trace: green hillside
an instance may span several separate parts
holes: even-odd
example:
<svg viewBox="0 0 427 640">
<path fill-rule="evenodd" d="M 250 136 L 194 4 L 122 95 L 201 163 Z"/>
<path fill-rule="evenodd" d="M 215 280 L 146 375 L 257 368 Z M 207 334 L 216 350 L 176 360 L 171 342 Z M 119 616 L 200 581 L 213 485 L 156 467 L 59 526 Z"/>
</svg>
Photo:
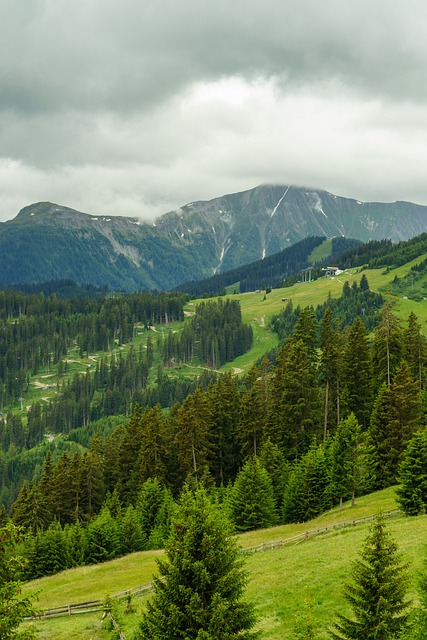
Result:
<svg viewBox="0 0 427 640">
<path fill-rule="evenodd" d="M 304 616 L 307 597 L 311 600 L 312 613 L 317 625 L 326 628 L 337 610 L 349 612 L 342 596 L 342 583 L 348 580 L 349 570 L 367 533 L 369 523 L 365 522 L 320 534 L 293 545 L 247 555 L 246 562 L 248 577 L 247 598 L 255 605 L 259 619 L 258 626 L 263 640 L 280 640 L 291 637 L 298 616 Z M 25 584 L 25 593 L 31 594 L 38 593 L 38 607 L 44 608 L 101 598 L 150 581 L 156 570 L 155 558 L 163 552 L 140 552 L 103 564 L 75 569 Z M 358 499 L 356 507 L 345 504 L 341 512 L 336 508 L 307 523 L 281 526 L 244 533 L 238 537 L 239 545 L 244 549 L 270 541 L 285 540 L 299 533 L 353 520 L 396 508 L 393 487 Z M 427 537 L 427 516 L 411 518 L 398 515 L 388 519 L 388 526 L 399 546 L 405 561 L 410 563 L 410 594 L 416 598 L 416 577 L 426 553 Z M 48 640 L 69 640 L 89 638 L 107 638 L 100 629 L 101 613 L 55 619 L 27 623 L 38 631 L 38 637 Z M 133 600 L 134 614 L 125 614 L 125 603 L 119 607 L 119 617 L 126 637 L 130 639 L 148 595 Z"/>
</svg>

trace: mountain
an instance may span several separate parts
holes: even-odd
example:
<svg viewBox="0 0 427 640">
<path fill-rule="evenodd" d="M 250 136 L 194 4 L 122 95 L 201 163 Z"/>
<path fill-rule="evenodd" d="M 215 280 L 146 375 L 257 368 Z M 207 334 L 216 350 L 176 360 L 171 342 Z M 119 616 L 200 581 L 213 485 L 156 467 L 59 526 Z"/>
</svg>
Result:
<svg viewBox="0 0 427 640">
<path fill-rule="evenodd" d="M 284 249 L 309 236 L 343 236 L 363 240 L 389 238 L 394 241 L 410 238 L 427 229 L 427 207 L 406 202 L 384 203 L 366 203 L 334 195 L 325 191 L 279 185 L 262 185 L 250 190 L 209 200 L 190 203 L 178 210 L 164 214 L 151 224 L 134 218 L 90 215 L 51 203 L 39 203 L 23 208 L 14 219 L 0 225 L 0 284 L 23 282 L 38 282 L 68 277 L 79 283 L 90 283 L 98 286 L 107 284 L 111 289 L 171 289 L 186 281 L 202 279 L 263 258 Z"/>
<path fill-rule="evenodd" d="M 313 271 L 309 271 L 316 277 L 322 273 L 321 265 L 335 263 L 344 251 L 347 258 L 351 255 L 351 250 L 360 245 L 362 241 L 340 237 L 329 239 L 314 236 L 305 238 L 284 250 L 243 266 L 216 274 L 210 278 L 199 281 L 191 281 L 180 285 L 175 289 L 197 296 L 202 296 L 206 293 L 211 294 L 221 294 L 225 288 L 235 284 L 239 292 L 245 292 L 274 287 L 282 286 L 283 281 L 293 278 L 297 279 L 302 277 L 302 271 L 314 264 Z M 316 250 L 320 250 L 322 256 L 321 260 L 315 260 Z"/>
</svg>

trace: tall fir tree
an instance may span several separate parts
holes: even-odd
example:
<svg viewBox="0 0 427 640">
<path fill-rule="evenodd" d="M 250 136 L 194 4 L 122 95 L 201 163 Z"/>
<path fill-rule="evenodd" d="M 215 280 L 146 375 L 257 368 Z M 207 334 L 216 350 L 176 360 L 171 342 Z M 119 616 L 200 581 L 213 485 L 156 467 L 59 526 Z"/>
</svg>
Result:
<svg viewBox="0 0 427 640">
<path fill-rule="evenodd" d="M 232 640 L 249 640 L 255 637 L 251 630 L 255 621 L 253 606 L 242 601 L 246 580 L 236 543 L 230 535 L 230 527 L 217 505 L 212 505 L 204 489 L 199 489 L 193 494 L 188 490 L 183 492 L 179 510 L 173 522 L 171 535 L 166 546 L 167 560 L 158 560 L 160 575 L 155 581 L 155 590 L 135 636 L 135 640 Z"/>
<path fill-rule="evenodd" d="M 396 490 L 398 503 L 406 515 L 418 515 L 426 512 L 427 506 L 427 431 L 425 428 L 413 435 L 404 453 L 403 459 L 399 468 L 399 485 Z"/>
<path fill-rule="evenodd" d="M 382 516 L 378 516 L 372 525 L 369 534 L 364 543 L 358 560 L 354 563 L 352 573 L 352 583 L 346 585 L 344 595 L 353 612 L 353 617 L 349 618 L 342 614 L 337 614 L 338 619 L 330 633 L 331 638 L 339 640 L 395 640 L 408 625 L 408 608 L 410 603 L 406 600 L 407 580 L 407 566 L 402 564 L 396 544 L 387 530 Z"/>
<path fill-rule="evenodd" d="M 378 384 L 384 382 L 389 386 L 402 357 L 402 330 L 400 320 L 397 316 L 393 314 L 393 304 L 388 300 L 383 306 L 379 314 L 379 322 L 374 331 L 373 349 L 372 353 L 373 357 L 373 370 Z"/>
<path fill-rule="evenodd" d="M 402 336 L 402 354 L 410 369 L 413 379 L 418 382 L 420 390 L 423 388 L 425 375 L 424 372 L 427 360 L 427 350 L 426 339 L 421 330 L 421 324 L 417 321 L 417 317 L 414 312 L 411 312 L 408 318 L 407 327 L 403 329 Z"/>
<path fill-rule="evenodd" d="M 273 488 L 271 480 L 267 472 L 261 464 L 258 458 L 253 458 L 248 460 L 236 478 L 230 497 L 230 508 L 231 518 L 238 530 L 247 530 L 267 527 L 277 523 L 277 514 Z"/>
<path fill-rule="evenodd" d="M 359 316 L 355 321 L 346 331 L 344 335 L 344 344 L 342 366 L 342 389 L 343 409 L 341 417 L 345 417 L 353 412 L 364 430 L 367 427 L 372 405 L 372 365 L 368 331 Z"/>
<path fill-rule="evenodd" d="M 408 365 L 403 361 L 397 371 L 394 379 L 390 387 L 383 384 L 375 403 L 367 436 L 368 444 L 370 448 L 370 465 L 375 481 L 374 488 L 381 488 L 392 485 L 396 480 L 398 469 L 405 449 L 414 433 L 421 427 L 422 409 L 420 394 L 418 386 L 411 377 Z"/>
<path fill-rule="evenodd" d="M 287 459 L 292 460 L 305 453 L 308 449 L 313 438 L 321 434 L 321 406 L 315 363 L 307 346 L 300 340 L 292 340 L 284 345 L 278 358 L 273 383 L 271 402 L 271 408 L 268 416 L 267 435 L 280 446 Z"/>
<path fill-rule="evenodd" d="M 248 385 L 241 393 L 240 414 L 237 429 L 237 433 L 244 457 L 258 456 L 265 437 L 265 432 L 266 420 L 270 404 L 270 366 L 267 359 L 263 359 L 260 366 L 253 366 L 247 375 Z"/>
<path fill-rule="evenodd" d="M 240 410 L 240 395 L 236 379 L 230 371 L 211 384 L 207 392 L 207 400 L 209 408 L 210 429 L 212 445 L 208 462 L 210 470 L 217 482 L 225 484 L 234 478 L 237 472 L 240 460 L 240 448 L 237 441 L 236 433 Z"/>
<path fill-rule="evenodd" d="M 354 504 L 356 492 L 361 482 L 363 471 L 363 460 L 362 449 L 364 439 L 362 435 L 361 428 L 354 414 L 355 413 L 351 413 L 348 418 L 340 422 L 328 449 L 329 468 L 330 480 L 330 492 L 331 496 L 334 500 L 338 500 L 342 509 L 342 500 L 351 496 L 353 506 Z"/>
<path fill-rule="evenodd" d="M 331 308 L 327 306 L 321 325 L 321 336 L 320 345 L 321 349 L 320 364 L 320 369 L 324 392 L 323 438 L 326 442 L 327 434 L 334 432 L 340 419 L 340 389 L 342 340 L 341 335 L 334 322 Z"/>
<path fill-rule="evenodd" d="M 27 616 L 35 616 L 39 613 L 34 607 L 29 597 L 22 594 L 22 584 L 15 576 L 24 569 L 25 559 L 14 554 L 14 548 L 19 536 L 19 530 L 9 522 L 7 526 L 0 528 L 0 636 L 2 640 L 31 640 L 36 637 L 33 630 L 18 630 L 21 624 Z"/>
</svg>

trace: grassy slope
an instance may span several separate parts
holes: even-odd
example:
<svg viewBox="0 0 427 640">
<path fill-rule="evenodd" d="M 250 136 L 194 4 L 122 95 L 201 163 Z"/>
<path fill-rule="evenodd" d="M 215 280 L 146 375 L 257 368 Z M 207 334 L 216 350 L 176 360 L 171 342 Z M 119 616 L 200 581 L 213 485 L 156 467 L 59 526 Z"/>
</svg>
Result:
<svg viewBox="0 0 427 640">
<path fill-rule="evenodd" d="M 277 346 L 277 336 L 267 328 L 272 317 L 283 309 L 288 300 L 292 300 L 295 309 L 299 304 L 302 308 L 311 305 L 316 306 L 326 301 L 329 294 L 334 298 L 341 296 L 344 281 L 359 282 L 363 272 L 367 276 L 371 290 L 386 294 L 389 285 L 396 275 L 400 277 L 404 276 L 414 264 L 422 260 L 424 255 L 415 260 L 386 273 L 383 269 L 368 270 L 350 269 L 336 277 L 329 278 L 325 277 L 310 283 L 299 283 L 287 288 L 273 289 L 264 299 L 264 292 L 258 293 L 244 293 L 237 296 L 241 304 L 243 319 L 252 325 L 254 332 L 254 345 L 250 351 L 224 366 L 221 370 L 227 370 L 234 367 L 245 371 L 267 350 Z M 396 313 L 405 321 L 412 310 L 416 314 L 425 334 L 427 330 L 424 325 L 427 321 L 427 307 L 424 301 L 420 302 L 392 296 L 396 306 Z M 286 301 L 281 300 L 286 297 Z"/>
<path fill-rule="evenodd" d="M 247 596 L 256 606 L 259 618 L 258 628 L 262 631 L 261 639 L 278 640 L 290 636 L 295 623 L 295 616 L 303 612 L 305 599 L 310 596 L 314 616 L 320 625 L 328 623 L 333 617 L 335 610 L 346 608 L 342 595 L 342 583 L 347 580 L 351 563 L 357 556 L 357 552 L 367 533 L 368 524 L 361 524 L 338 531 L 320 535 L 298 545 L 247 556 L 246 565 L 249 577 Z M 155 559 L 162 552 L 141 552 L 100 565 L 75 569 L 29 583 L 24 587 L 27 594 L 40 589 L 38 607 L 46 607 L 104 597 L 150 580 L 156 568 Z M 342 514 L 336 508 L 306 524 L 281 526 L 238 535 L 238 544 L 244 548 L 270 540 L 285 539 L 305 530 L 362 517 L 384 510 L 395 509 L 394 490 L 388 489 L 359 499 L 355 507 L 345 504 Z M 411 572 L 410 592 L 414 595 L 416 574 L 425 555 L 427 540 L 427 516 L 408 518 L 398 516 L 389 521 L 390 530 L 398 543 L 405 561 L 410 562 Z M 39 637 L 49 639 L 103 637 L 82 629 L 84 624 L 93 624 L 94 617 L 74 616 L 69 622 L 53 620 L 31 623 L 42 633 Z M 128 638 L 137 624 L 139 612 L 145 606 L 146 596 L 134 601 L 136 612 L 132 615 L 124 615 L 124 604 L 121 608 L 124 631 Z"/>
<path fill-rule="evenodd" d="M 267 351 L 278 345 L 277 336 L 269 330 L 268 326 L 272 316 L 280 312 L 290 299 L 295 306 L 317 305 L 324 302 L 330 293 L 333 298 L 341 296 L 343 283 L 347 280 L 360 282 L 361 273 L 360 269 L 351 269 L 334 278 L 322 278 L 310 283 L 299 283 L 287 288 L 274 289 L 268 294 L 252 292 L 228 296 L 240 300 L 244 322 L 251 324 L 254 332 L 254 340 L 252 348 L 245 354 L 222 367 L 220 371 L 235 370 L 246 371 Z M 18 401 L 12 406 L 7 407 L 25 418 L 27 408 L 36 401 L 47 402 L 55 396 L 57 380 L 56 366 L 48 370 L 41 370 L 38 375 L 31 378 L 29 394 L 25 394 L 22 412 Z M 386 273 L 384 269 L 368 270 L 363 271 L 367 276 L 371 289 L 375 291 L 387 292 L 387 288 L 397 274 L 401 279 L 413 265 L 425 258 L 427 254 Z M 85 373 L 89 368 L 94 369 L 96 363 L 104 354 L 99 352 L 81 360 L 77 349 L 72 349 L 68 355 L 67 371 L 60 383 L 76 372 Z M 427 306 L 422 302 L 393 297 L 397 304 L 396 311 L 405 320 L 411 311 L 415 312 L 423 328 L 427 320 Z M 148 332 L 139 327 L 133 340 L 136 350 L 141 343 L 145 347 L 148 334 L 152 337 L 155 346 L 157 336 L 162 331 L 162 327 L 154 327 L 154 331 Z M 169 370 L 170 375 L 180 375 L 191 376 L 200 374 L 200 367 L 187 366 Z M 194 307 L 200 301 L 194 300 L 185 308 L 188 314 L 194 313 Z M 178 331 L 182 329 L 183 323 L 175 323 L 167 330 Z M 130 345 L 121 345 L 120 349 L 125 355 Z M 154 368 L 157 367 L 158 355 L 156 354 Z M 48 385 L 56 387 L 47 390 Z"/>
</svg>

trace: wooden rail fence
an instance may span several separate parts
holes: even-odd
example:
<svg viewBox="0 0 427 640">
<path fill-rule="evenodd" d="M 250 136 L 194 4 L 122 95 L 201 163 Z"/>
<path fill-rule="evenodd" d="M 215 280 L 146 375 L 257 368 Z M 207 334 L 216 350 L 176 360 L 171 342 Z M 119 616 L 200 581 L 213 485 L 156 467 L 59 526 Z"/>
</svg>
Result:
<svg viewBox="0 0 427 640">
<path fill-rule="evenodd" d="M 348 527 L 375 520 L 376 515 L 372 515 L 364 517 L 346 521 L 329 525 L 315 529 L 309 530 L 286 539 L 270 541 L 254 546 L 242 549 L 242 553 L 252 553 L 268 551 L 269 550 L 299 543 L 309 539 L 311 537 L 343 528 Z M 392 517 L 401 514 L 401 509 L 395 509 L 393 510 L 389 510 L 383 513 L 384 517 Z"/>
<path fill-rule="evenodd" d="M 258 545 L 242 549 L 241 553 L 252 553 L 263 552 L 274 549 L 301 543 L 308 540 L 312 537 L 325 533 L 375 520 L 376 515 L 371 515 L 364 517 L 346 521 L 329 525 L 315 529 L 309 530 L 286 539 L 269 541 Z M 44 609 L 38 619 L 80 614 L 100 611 L 105 610 L 105 600 L 94 600 L 85 602 Z M 143 594 L 152 590 L 154 581 L 151 581 L 115 594 L 109 597 L 118 600 L 127 598 L 130 596 L 138 596 Z M 383 515 L 388 518 L 401 514 L 401 510 L 395 509 L 384 512 Z M 28 620 L 32 618 L 25 618 Z"/>
</svg>

